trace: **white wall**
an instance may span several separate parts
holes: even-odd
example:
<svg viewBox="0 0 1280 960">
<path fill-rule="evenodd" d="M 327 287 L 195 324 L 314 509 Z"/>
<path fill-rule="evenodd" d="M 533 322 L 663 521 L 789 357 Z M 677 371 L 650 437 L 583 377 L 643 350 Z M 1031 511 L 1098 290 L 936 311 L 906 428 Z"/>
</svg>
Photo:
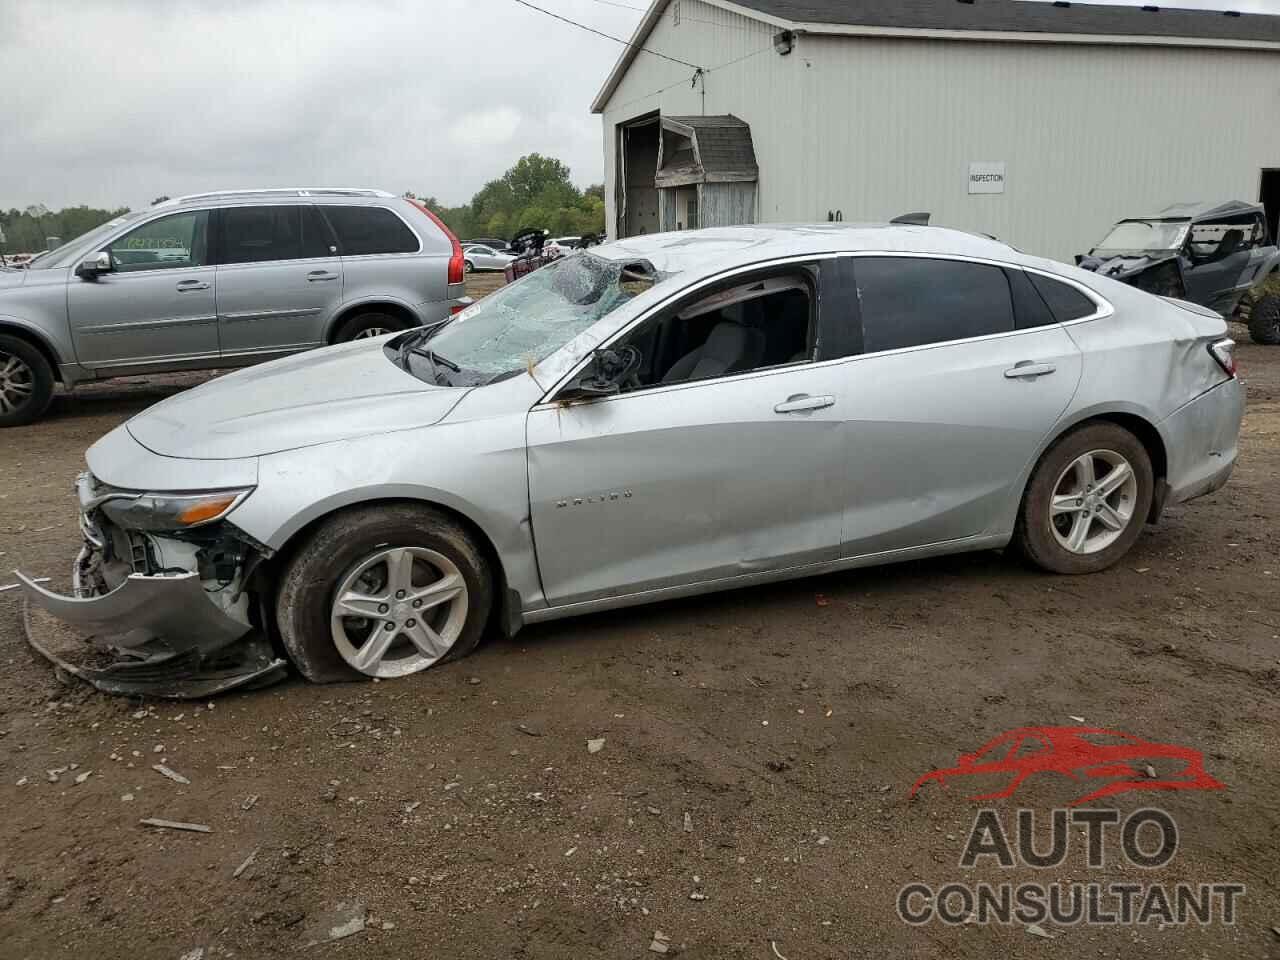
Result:
<svg viewBox="0 0 1280 960">
<path fill-rule="evenodd" d="M 733 113 L 750 123 L 760 169 L 758 216 L 761 221 L 825 221 L 828 210 L 842 209 L 846 221 L 884 220 L 909 211 L 930 210 L 939 223 L 993 234 L 1029 252 L 1065 259 L 1090 247 L 1116 219 L 1153 212 L 1169 202 L 1258 198 L 1260 168 L 1280 166 L 1280 53 L 1186 48 L 801 36 L 789 57 L 771 51 L 775 28 L 694 0 L 681 0 L 682 23 L 674 27 L 670 7 L 645 45 L 694 63 L 716 66 L 744 56 L 746 60 L 707 74 L 705 101 L 688 83 L 692 70 L 640 53 L 603 114 L 609 229 L 613 231 L 614 125 L 659 108 L 665 115 Z M 1005 161 L 1008 178 L 1004 195 L 967 194 L 969 161 Z"/>
</svg>

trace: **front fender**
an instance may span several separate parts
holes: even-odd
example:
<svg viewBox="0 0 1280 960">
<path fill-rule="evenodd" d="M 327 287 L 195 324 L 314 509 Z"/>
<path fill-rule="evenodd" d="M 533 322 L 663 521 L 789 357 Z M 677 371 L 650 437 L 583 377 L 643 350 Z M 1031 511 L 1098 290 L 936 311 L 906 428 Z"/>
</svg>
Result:
<svg viewBox="0 0 1280 960">
<path fill-rule="evenodd" d="M 251 537 L 276 551 L 285 548 L 309 525 L 343 508 L 389 500 L 409 500 L 438 505 L 462 516 L 479 530 L 494 548 L 509 588 L 520 594 L 523 610 L 545 606 L 538 576 L 529 516 L 527 466 L 524 442 L 524 412 L 474 422 L 450 423 L 336 442 L 264 456 L 258 460 L 258 487 L 227 519 Z"/>
</svg>

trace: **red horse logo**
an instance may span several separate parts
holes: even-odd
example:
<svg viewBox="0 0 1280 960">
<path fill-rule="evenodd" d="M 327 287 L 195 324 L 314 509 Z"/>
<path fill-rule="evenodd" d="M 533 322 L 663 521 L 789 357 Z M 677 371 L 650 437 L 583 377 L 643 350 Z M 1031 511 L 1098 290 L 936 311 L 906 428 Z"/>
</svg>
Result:
<svg viewBox="0 0 1280 960">
<path fill-rule="evenodd" d="M 945 785 L 948 779 L 962 776 L 1011 774 L 1012 779 L 1004 790 L 969 798 L 978 801 L 1010 797 L 1029 776 L 1046 772 L 1060 774 L 1074 780 L 1102 780 L 1109 781 L 1071 802 L 1071 807 L 1127 791 L 1150 790 L 1220 790 L 1226 786 L 1205 771 L 1202 752 L 1190 748 L 1150 741 L 1122 732 L 1101 728 L 1076 726 L 1072 727 L 1026 727 L 1013 729 L 991 740 L 974 753 L 961 755 L 956 767 L 935 770 L 918 779 L 911 789 L 912 798 L 930 780 Z M 1165 775 L 1150 776 L 1155 767 L 1144 772 L 1144 765 L 1158 760 L 1163 768 L 1181 762 L 1182 768 Z"/>
</svg>

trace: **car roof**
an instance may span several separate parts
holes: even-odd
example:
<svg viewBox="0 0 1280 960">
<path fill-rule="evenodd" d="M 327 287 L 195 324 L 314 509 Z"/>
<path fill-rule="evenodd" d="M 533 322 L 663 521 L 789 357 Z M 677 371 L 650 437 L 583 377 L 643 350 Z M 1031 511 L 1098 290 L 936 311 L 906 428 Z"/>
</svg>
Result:
<svg viewBox="0 0 1280 960">
<path fill-rule="evenodd" d="M 1005 243 L 984 236 L 943 227 L 879 224 L 822 223 L 814 224 L 763 224 L 640 235 L 590 248 L 590 254 L 614 260 L 647 260 L 662 274 L 719 265 L 721 261 L 741 263 L 832 252 L 894 252 L 950 255 L 1040 266 L 1044 261 L 1023 255 Z"/>
<path fill-rule="evenodd" d="M 1263 212 L 1263 205 L 1238 201 L 1196 201 L 1170 205 L 1151 217 L 1129 219 L 1182 219 L 1197 221 L 1227 216 Z"/>
</svg>

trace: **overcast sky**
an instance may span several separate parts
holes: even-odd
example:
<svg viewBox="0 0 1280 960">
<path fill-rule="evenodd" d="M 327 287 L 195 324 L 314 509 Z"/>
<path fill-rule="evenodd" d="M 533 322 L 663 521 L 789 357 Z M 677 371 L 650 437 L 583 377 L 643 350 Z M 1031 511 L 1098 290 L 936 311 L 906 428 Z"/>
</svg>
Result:
<svg viewBox="0 0 1280 960">
<path fill-rule="evenodd" d="M 375 186 L 435 195 L 448 204 L 461 203 L 525 152 L 551 154 L 567 162 L 580 186 L 602 180 L 601 128 L 588 106 L 622 48 L 506 0 L 111 0 L 0 0 L 0 207 L 145 205 L 156 196 L 232 187 L 313 184 Z M 630 36 L 645 0 L 533 0 L 539 5 L 621 37 Z M 1178 5 L 1280 13 L 1280 0 L 1204 0 Z"/>
</svg>

